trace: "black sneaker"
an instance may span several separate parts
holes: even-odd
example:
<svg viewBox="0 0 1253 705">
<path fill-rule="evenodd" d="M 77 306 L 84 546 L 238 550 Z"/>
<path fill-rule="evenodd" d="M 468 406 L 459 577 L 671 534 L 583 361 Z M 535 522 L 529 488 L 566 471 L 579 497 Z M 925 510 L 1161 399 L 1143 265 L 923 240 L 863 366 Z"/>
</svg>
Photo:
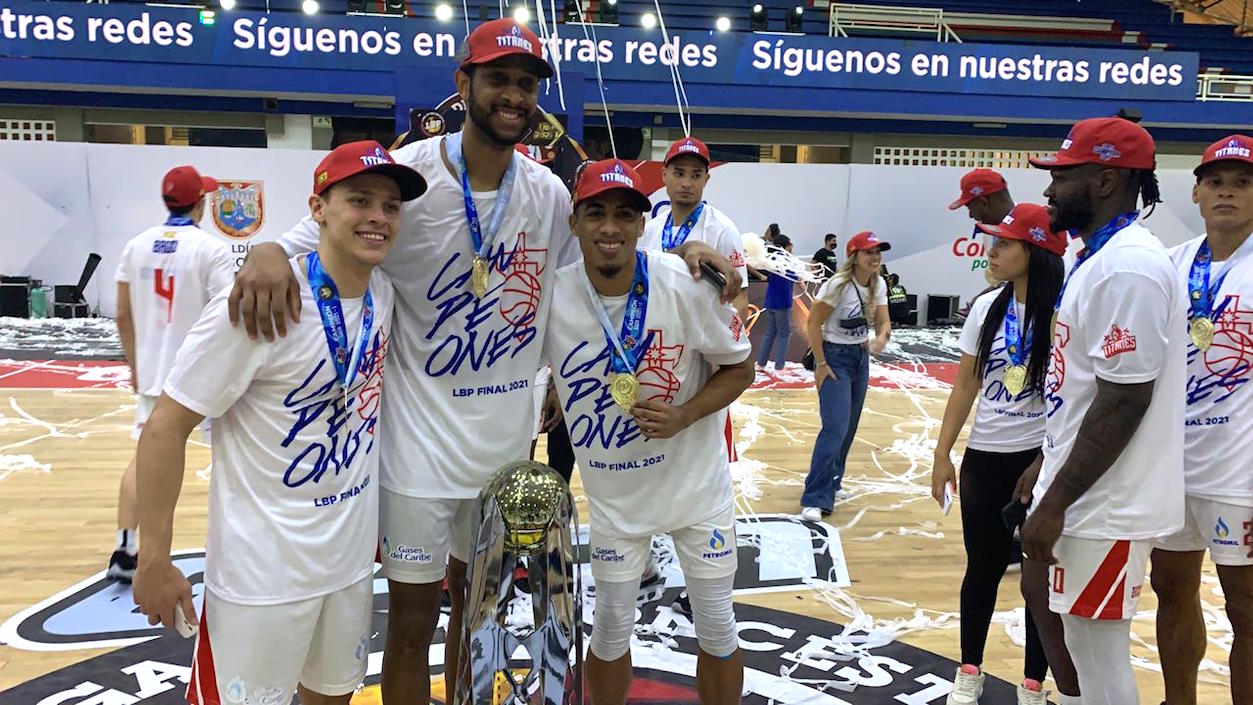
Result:
<svg viewBox="0 0 1253 705">
<path fill-rule="evenodd" d="M 113 580 L 131 584 L 137 564 L 137 557 L 129 554 L 124 550 L 119 549 L 114 551 L 111 556 L 106 574 L 106 579 Z"/>
<path fill-rule="evenodd" d="M 689 596 L 687 591 L 683 590 L 676 599 L 672 602 L 671 609 L 678 613 L 691 619 L 692 613 L 692 609 Z"/>
<path fill-rule="evenodd" d="M 659 570 L 655 571 L 648 571 L 642 578 L 637 598 L 637 606 L 641 607 L 650 602 L 656 601 L 660 599 L 665 591 L 666 583 L 665 579 L 661 574 Z"/>
</svg>

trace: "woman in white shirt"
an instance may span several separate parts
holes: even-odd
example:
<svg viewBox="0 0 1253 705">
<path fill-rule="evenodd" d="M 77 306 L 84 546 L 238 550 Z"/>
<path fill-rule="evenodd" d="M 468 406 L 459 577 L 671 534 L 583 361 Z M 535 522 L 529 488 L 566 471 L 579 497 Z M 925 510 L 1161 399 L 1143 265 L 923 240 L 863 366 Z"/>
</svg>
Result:
<svg viewBox="0 0 1253 705">
<path fill-rule="evenodd" d="M 1009 561 L 1014 530 L 1027 512 L 1017 486 L 1025 470 L 1038 460 L 1045 432 L 1045 402 L 1043 394 L 1050 360 L 1052 314 L 1063 283 L 1066 235 L 1049 231 L 1048 209 L 1031 203 L 1016 206 L 1000 225 L 978 225 L 994 238 L 989 254 L 989 271 L 1007 285 L 981 295 L 973 302 L 958 343 L 963 357 L 946 409 L 936 449 L 932 477 L 933 496 L 944 507 L 958 492 L 957 476 L 950 454 L 975 400 L 980 399 L 962 463 L 960 482 L 961 513 L 967 565 L 960 596 L 962 658 L 947 705 L 976 704 L 984 686 L 981 663 L 1000 582 Z M 1061 639 L 1048 639 L 1061 625 L 1044 602 L 1041 610 L 1027 609 L 1024 679 L 1018 688 L 1018 703 L 1044 705 L 1046 698 L 1042 685 L 1051 662 L 1060 689 L 1078 694 L 1078 684 Z M 1043 647 L 1037 622 L 1046 633 L 1045 644 L 1061 643 L 1059 652 Z M 1039 567 L 1024 565 L 1024 573 Z"/>
<path fill-rule="evenodd" d="M 807 334 L 814 357 L 814 376 L 819 398 L 819 410 L 822 428 L 816 440 L 801 502 L 803 520 L 816 521 L 832 511 L 836 497 L 845 498 L 849 495 L 841 488 L 847 457 L 857 428 L 867 390 L 870 354 L 880 354 L 888 342 L 891 329 L 887 303 L 887 286 L 880 273 L 883 252 L 891 247 L 868 230 L 851 237 L 846 246 L 846 259 L 839 271 L 820 288 L 807 324 Z M 874 337 L 869 336 L 873 325 Z"/>
</svg>

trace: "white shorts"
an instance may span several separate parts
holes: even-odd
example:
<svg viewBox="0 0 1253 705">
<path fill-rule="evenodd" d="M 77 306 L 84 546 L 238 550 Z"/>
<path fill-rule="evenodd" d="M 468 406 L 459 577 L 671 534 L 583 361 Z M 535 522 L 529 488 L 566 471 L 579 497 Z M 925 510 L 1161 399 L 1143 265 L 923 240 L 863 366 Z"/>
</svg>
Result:
<svg viewBox="0 0 1253 705">
<path fill-rule="evenodd" d="M 685 576 L 710 579 L 726 577 L 735 573 L 738 564 L 735 529 L 734 508 L 729 506 L 726 511 L 708 521 L 669 532 L 674 544 L 681 570 Z M 591 569 L 594 580 L 598 582 L 621 582 L 640 579 L 651 556 L 651 536 L 636 538 L 621 538 L 603 535 L 593 524 L 589 531 L 591 554 Z"/>
<path fill-rule="evenodd" d="M 134 426 L 132 432 L 132 440 L 138 441 L 143 429 L 155 406 L 158 397 L 140 394 L 135 394 L 136 405 Z M 206 418 L 198 427 L 206 436 L 206 441 L 211 428 L 211 421 Z"/>
<path fill-rule="evenodd" d="M 1057 565 L 1050 566 L 1050 609 L 1055 613 L 1100 620 L 1125 620 L 1134 616 L 1144 581 L 1149 555 L 1154 545 L 1153 540 L 1098 540 L 1070 537 L 1062 535 L 1052 550 L 1059 561 Z"/>
<path fill-rule="evenodd" d="M 361 684 L 367 672 L 373 598 L 372 577 L 368 577 L 341 590 L 315 598 L 272 605 L 239 605 L 219 599 L 212 591 L 206 590 L 186 698 L 192 705 L 285 705 L 291 701 L 298 683 L 322 695 L 344 695 L 352 692 Z"/>
<path fill-rule="evenodd" d="M 440 581 L 444 578 L 449 555 L 465 563 L 470 559 L 477 530 L 475 524 L 477 499 L 435 499 L 411 497 L 382 488 L 380 492 L 380 556 L 386 578 L 408 584 L 426 584 Z"/>
<path fill-rule="evenodd" d="M 1156 541 L 1156 547 L 1164 550 L 1181 552 L 1209 550 L 1213 562 L 1218 565 L 1231 566 L 1253 566 L 1253 558 L 1247 557 L 1253 542 L 1253 508 L 1199 497 L 1186 496 L 1185 526 L 1179 531 Z"/>
</svg>

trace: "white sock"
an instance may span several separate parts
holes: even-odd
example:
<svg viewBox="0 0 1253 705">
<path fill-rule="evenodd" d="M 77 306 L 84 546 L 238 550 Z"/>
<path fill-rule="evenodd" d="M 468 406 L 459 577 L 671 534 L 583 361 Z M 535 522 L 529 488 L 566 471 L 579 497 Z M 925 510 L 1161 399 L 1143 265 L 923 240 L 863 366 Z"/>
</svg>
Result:
<svg viewBox="0 0 1253 705">
<path fill-rule="evenodd" d="M 1138 692 L 1130 662 L 1130 620 L 1097 620 L 1062 614 L 1065 633 L 1065 641 L 1075 666 L 1084 705 L 1120 705 L 1139 702 Z"/>
<path fill-rule="evenodd" d="M 123 550 L 129 555 L 137 555 L 137 529 L 119 529 L 117 536 L 117 550 Z"/>
</svg>

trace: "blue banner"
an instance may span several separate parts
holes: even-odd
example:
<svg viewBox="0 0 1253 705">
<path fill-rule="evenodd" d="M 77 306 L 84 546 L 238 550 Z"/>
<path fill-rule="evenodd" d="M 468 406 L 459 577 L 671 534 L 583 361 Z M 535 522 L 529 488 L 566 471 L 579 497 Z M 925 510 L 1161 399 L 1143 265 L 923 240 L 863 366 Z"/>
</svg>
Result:
<svg viewBox="0 0 1253 705">
<path fill-rule="evenodd" d="M 669 66 L 678 64 L 684 82 L 694 83 L 1050 97 L 1183 101 L 1195 100 L 1198 62 L 1196 53 L 987 44 L 942 43 L 888 39 L 854 39 L 813 36 L 679 31 L 664 43 L 659 30 L 628 27 L 598 27 L 595 41 L 585 36 L 580 25 L 560 25 L 559 34 L 545 48 L 564 70 L 592 76 L 597 58 L 608 81 L 670 82 Z M 386 71 L 408 68 L 452 68 L 465 25 L 417 19 L 218 11 L 212 24 L 202 23 L 196 9 L 19 1 L 0 9 L 0 56 L 134 61 L 200 65 Z"/>
</svg>

